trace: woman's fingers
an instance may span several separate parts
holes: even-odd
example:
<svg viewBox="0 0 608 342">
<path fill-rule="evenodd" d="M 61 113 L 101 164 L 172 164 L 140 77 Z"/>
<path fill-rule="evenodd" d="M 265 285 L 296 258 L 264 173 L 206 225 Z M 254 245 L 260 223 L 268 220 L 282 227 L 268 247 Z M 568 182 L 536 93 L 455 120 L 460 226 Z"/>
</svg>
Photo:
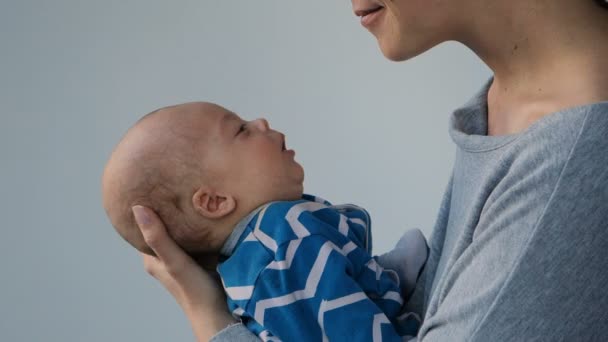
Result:
<svg viewBox="0 0 608 342">
<path fill-rule="evenodd" d="M 179 285 L 176 280 L 171 273 L 169 273 L 165 267 L 163 262 L 159 259 L 153 256 L 140 252 L 141 257 L 142 256 L 146 272 L 156 279 L 175 297 L 177 301 L 181 304 L 182 299 L 179 292 Z"/>
<path fill-rule="evenodd" d="M 139 252 L 143 259 L 144 267 L 144 268 L 147 273 L 156 278 L 160 275 L 162 275 L 164 268 L 163 264 L 161 263 L 159 259 L 153 256 L 143 253 Z"/>
<path fill-rule="evenodd" d="M 150 209 L 140 205 L 132 206 L 133 214 L 146 242 L 155 253 L 158 258 L 170 273 L 179 273 L 179 269 L 186 263 L 192 262 L 192 260 L 173 240 L 168 234 L 166 229 L 163 223 L 157 215 Z M 144 258 L 144 266 L 154 271 L 155 264 L 153 260 Z"/>
<path fill-rule="evenodd" d="M 234 323 L 234 319 L 226 309 L 225 298 L 220 285 L 209 273 L 204 271 L 196 262 L 177 245 L 169 235 L 162 221 L 151 209 L 137 205 L 132 208 L 134 216 L 146 242 L 156 255 L 157 257 L 141 253 L 145 270 L 162 284 L 182 308 L 188 317 L 199 340 L 208 340 L 214 335 L 229 324 Z"/>
</svg>

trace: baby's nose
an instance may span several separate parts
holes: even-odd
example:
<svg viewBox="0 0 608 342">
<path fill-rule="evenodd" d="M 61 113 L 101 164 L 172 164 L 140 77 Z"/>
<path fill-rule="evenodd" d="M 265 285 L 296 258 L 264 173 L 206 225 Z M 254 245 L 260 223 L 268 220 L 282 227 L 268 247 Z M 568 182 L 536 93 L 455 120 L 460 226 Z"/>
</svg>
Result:
<svg viewBox="0 0 608 342">
<path fill-rule="evenodd" d="M 267 120 L 263 118 L 259 118 L 253 121 L 253 123 L 261 130 L 268 130 L 270 129 L 269 124 Z"/>
</svg>

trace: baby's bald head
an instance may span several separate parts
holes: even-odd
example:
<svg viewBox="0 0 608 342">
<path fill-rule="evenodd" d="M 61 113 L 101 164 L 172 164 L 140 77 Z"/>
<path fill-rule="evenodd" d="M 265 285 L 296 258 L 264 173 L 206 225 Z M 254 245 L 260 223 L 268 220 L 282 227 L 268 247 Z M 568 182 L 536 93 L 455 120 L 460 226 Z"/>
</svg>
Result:
<svg viewBox="0 0 608 342">
<path fill-rule="evenodd" d="M 296 200 L 302 198 L 304 171 L 294 158 L 294 151 L 286 148 L 284 134 L 272 129 L 264 119 L 245 121 L 236 114 L 214 104 L 198 102 L 178 105 L 161 109 L 146 115 L 129 130 L 113 152 L 107 165 L 102 180 L 103 204 L 113 225 L 123 238 L 140 251 L 153 255 L 135 222 L 131 209 L 135 205 L 142 205 L 153 209 L 163 221 L 169 234 L 177 244 L 192 255 L 215 253 L 219 251 L 239 221 L 256 208 L 271 201 Z"/>
<path fill-rule="evenodd" d="M 132 205 L 144 205 L 156 211 L 164 222 L 170 235 L 181 247 L 190 252 L 207 252 L 210 231 L 201 226 L 201 217 L 192 210 L 192 196 L 203 179 L 212 177 L 205 164 L 204 151 L 211 138 L 206 136 L 206 127 L 205 116 L 200 114 L 225 109 L 209 103 L 189 103 L 160 109 L 143 117 L 129 130 L 113 151 L 104 171 L 102 182 L 103 204 L 112 224 L 123 238 L 140 251 L 149 254 L 154 254 L 145 242 L 142 235 L 135 222 L 131 209 Z"/>
</svg>

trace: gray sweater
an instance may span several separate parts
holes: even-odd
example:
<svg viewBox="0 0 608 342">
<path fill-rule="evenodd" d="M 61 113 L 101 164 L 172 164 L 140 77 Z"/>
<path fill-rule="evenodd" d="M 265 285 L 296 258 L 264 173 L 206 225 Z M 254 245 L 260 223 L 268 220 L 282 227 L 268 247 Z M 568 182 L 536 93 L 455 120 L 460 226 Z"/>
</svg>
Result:
<svg viewBox="0 0 608 342">
<path fill-rule="evenodd" d="M 491 79 L 475 97 L 451 115 L 449 132 L 457 147 L 453 172 L 444 195 L 430 243 L 429 259 L 406 309 L 420 314 L 424 321 L 418 335 L 418 341 L 598 341 L 608 339 L 608 297 L 605 293 L 608 285 L 608 101 L 567 109 L 545 116 L 520 133 L 502 136 L 487 136 L 487 93 Z M 241 341 L 256 340 L 242 325 L 234 325 L 217 334 L 213 341 Z"/>
</svg>

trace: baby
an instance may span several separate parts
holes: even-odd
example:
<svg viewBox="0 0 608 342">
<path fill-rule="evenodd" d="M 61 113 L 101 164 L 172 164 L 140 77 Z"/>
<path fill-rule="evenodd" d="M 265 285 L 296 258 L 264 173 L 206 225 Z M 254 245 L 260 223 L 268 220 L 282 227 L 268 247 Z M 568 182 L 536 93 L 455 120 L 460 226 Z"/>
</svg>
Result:
<svg viewBox="0 0 608 342">
<path fill-rule="evenodd" d="M 244 121 L 234 113 L 212 103 L 188 103 L 161 109 L 144 116 L 127 133 L 114 150 L 105 168 L 102 181 L 103 204 L 113 226 L 124 239 L 141 252 L 154 255 L 145 242 L 131 212 L 132 205 L 144 205 L 156 211 L 166 225 L 169 235 L 186 251 L 209 268 L 216 269 L 222 280 L 230 311 L 263 340 L 309 341 L 332 340 L 400 340 L 405 336 L 415 335 L 419 319 L 414 314 L 402 313 L 403 298 L 411 292 L 427 257 L 427 244 L 418 229 L 406 232 L 394 252 L 400 262 L 392 262 L 394 270 L 383 269 L 371 255 L 371 221 L 366 211 L 354 205 L 333 205 L 319 198 L 303 194 L 304 170 L 294 159 L 295 151 L 286 148 L 284 135 L 270 128 L 266 120 Z"/>
</svg>

